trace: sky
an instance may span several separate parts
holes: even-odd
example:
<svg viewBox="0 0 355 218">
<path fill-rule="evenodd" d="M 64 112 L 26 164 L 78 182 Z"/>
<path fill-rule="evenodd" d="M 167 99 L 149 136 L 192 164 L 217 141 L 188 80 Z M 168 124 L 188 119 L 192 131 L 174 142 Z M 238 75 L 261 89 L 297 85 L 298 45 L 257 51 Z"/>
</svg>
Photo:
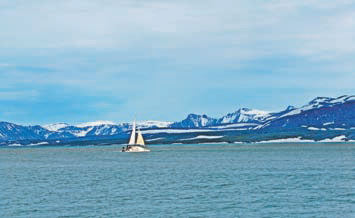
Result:
<svg viewBox="0 0 355 218">
<path fill-rule="evenodd" d="M 135 115 L 138 120 L 155 120 L 176 121 L 184 119 L 189 113 L 206 114 L 212 117 L 219 117 L 243 107 L 272 111 L 280 111 L 289 105 L 302 106 L 318 95 L 334 97 L 355 94 L 355 2 L 351 0 L 214 0 L 171 0 L 167 1 L 143 0 L 30 0 L 0 0 L 0 120 L 28 125 L 64 122 L 72 124 L 98 120 L 110 120 L 115 122 L 130 121 Z"/>
</svg>

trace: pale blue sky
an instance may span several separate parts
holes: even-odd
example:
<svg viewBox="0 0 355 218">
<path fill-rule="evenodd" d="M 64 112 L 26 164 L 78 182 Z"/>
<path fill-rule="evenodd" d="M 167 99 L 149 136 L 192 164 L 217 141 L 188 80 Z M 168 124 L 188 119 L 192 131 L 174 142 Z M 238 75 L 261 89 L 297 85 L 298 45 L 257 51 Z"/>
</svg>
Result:
<svg viewBox="0 0 355 218">
<path fill-rule="evenodd" d="M 136 112 L 138 120 L 181 120 L 189 113 L 205 113 L 215 118 L 243 107 L 272 111 L 280 110 L 289 105 L 301 106 L 316 96 L 336 96 L 355 93 L 355 2 L 343 0 L 311 0 L 281 1 L 241 0 L 195 1 L 93 0 L 89 1 L 69 0 L 56 1 L 52 0 L 0 0 L 0 120 L 26 124 L 40 124 L 60 122 L 75 123 L 97 120 L 130 121 Z"/>
</svg>

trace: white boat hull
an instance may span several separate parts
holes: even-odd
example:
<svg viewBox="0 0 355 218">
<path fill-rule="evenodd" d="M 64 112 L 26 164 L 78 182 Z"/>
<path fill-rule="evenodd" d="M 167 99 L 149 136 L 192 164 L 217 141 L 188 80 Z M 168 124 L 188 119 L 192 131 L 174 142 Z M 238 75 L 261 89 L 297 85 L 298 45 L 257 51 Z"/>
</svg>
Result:
<svg viewBox="0 0 355 218">
<path fill-rule="evenodd" d="M 134 145 L 129 145 L 123 149 L 122 148 L 122 152 L 149 152 L 151 151 L 147 148 L 142 146 Z"/>
</svg>

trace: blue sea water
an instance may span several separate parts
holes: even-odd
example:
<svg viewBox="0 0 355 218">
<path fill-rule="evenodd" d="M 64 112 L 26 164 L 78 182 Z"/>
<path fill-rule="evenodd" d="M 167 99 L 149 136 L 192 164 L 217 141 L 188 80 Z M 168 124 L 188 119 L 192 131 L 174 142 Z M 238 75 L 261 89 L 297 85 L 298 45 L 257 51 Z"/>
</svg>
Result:
<svg viewBox="0 0 355 218">
<path fill-rule="evenodd" d="M 223 145 L 159 146 L 151 146 L 152 153 L 120 153 L 120 146 L 54 147 L 0 148 L 0 181 L 1 185 L 0 204 L 0 217 L 212 217 L 355 217 L 355 144 L 272 144 L 248 145 L 243 144 L 230 146 Z"/>
</svg>

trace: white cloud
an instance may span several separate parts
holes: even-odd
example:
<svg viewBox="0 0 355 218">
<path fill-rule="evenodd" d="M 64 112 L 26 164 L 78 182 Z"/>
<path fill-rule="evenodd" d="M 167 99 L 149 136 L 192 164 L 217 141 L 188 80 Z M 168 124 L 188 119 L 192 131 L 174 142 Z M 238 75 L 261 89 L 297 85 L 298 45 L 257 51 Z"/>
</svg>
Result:
<svg viewBox="0 0 355 218">
<path fill-rule="evenodd" d="M 339 55 L 352 51 L 354 45 L 353 38 L 355 30 L 353 23 L 354 13 L 351 7 L 355 5 L 351 1 L 309 0 L 290 1 L 278 0 L 262 2 L 241 0 L 237 1 L 165 1 L 65 1 L 25 1 L 15 2 L 11 4 L 7 0 L 9 6 L 0 11 L 1 16 L 0 25 L 3 34 L 0 35 L 0 47 L 69 49 L 74 48 L 95 48 L 118 49 L 122 51 L 133 50 L 174 57 L 180 57 L 189 53 L 195 56 L 203 56 L 200 61 L 223 59 L 241 61 L 257 57 L 278 54 L 287 54 L 314 57 L 335 53 Z"/>
</svg>

